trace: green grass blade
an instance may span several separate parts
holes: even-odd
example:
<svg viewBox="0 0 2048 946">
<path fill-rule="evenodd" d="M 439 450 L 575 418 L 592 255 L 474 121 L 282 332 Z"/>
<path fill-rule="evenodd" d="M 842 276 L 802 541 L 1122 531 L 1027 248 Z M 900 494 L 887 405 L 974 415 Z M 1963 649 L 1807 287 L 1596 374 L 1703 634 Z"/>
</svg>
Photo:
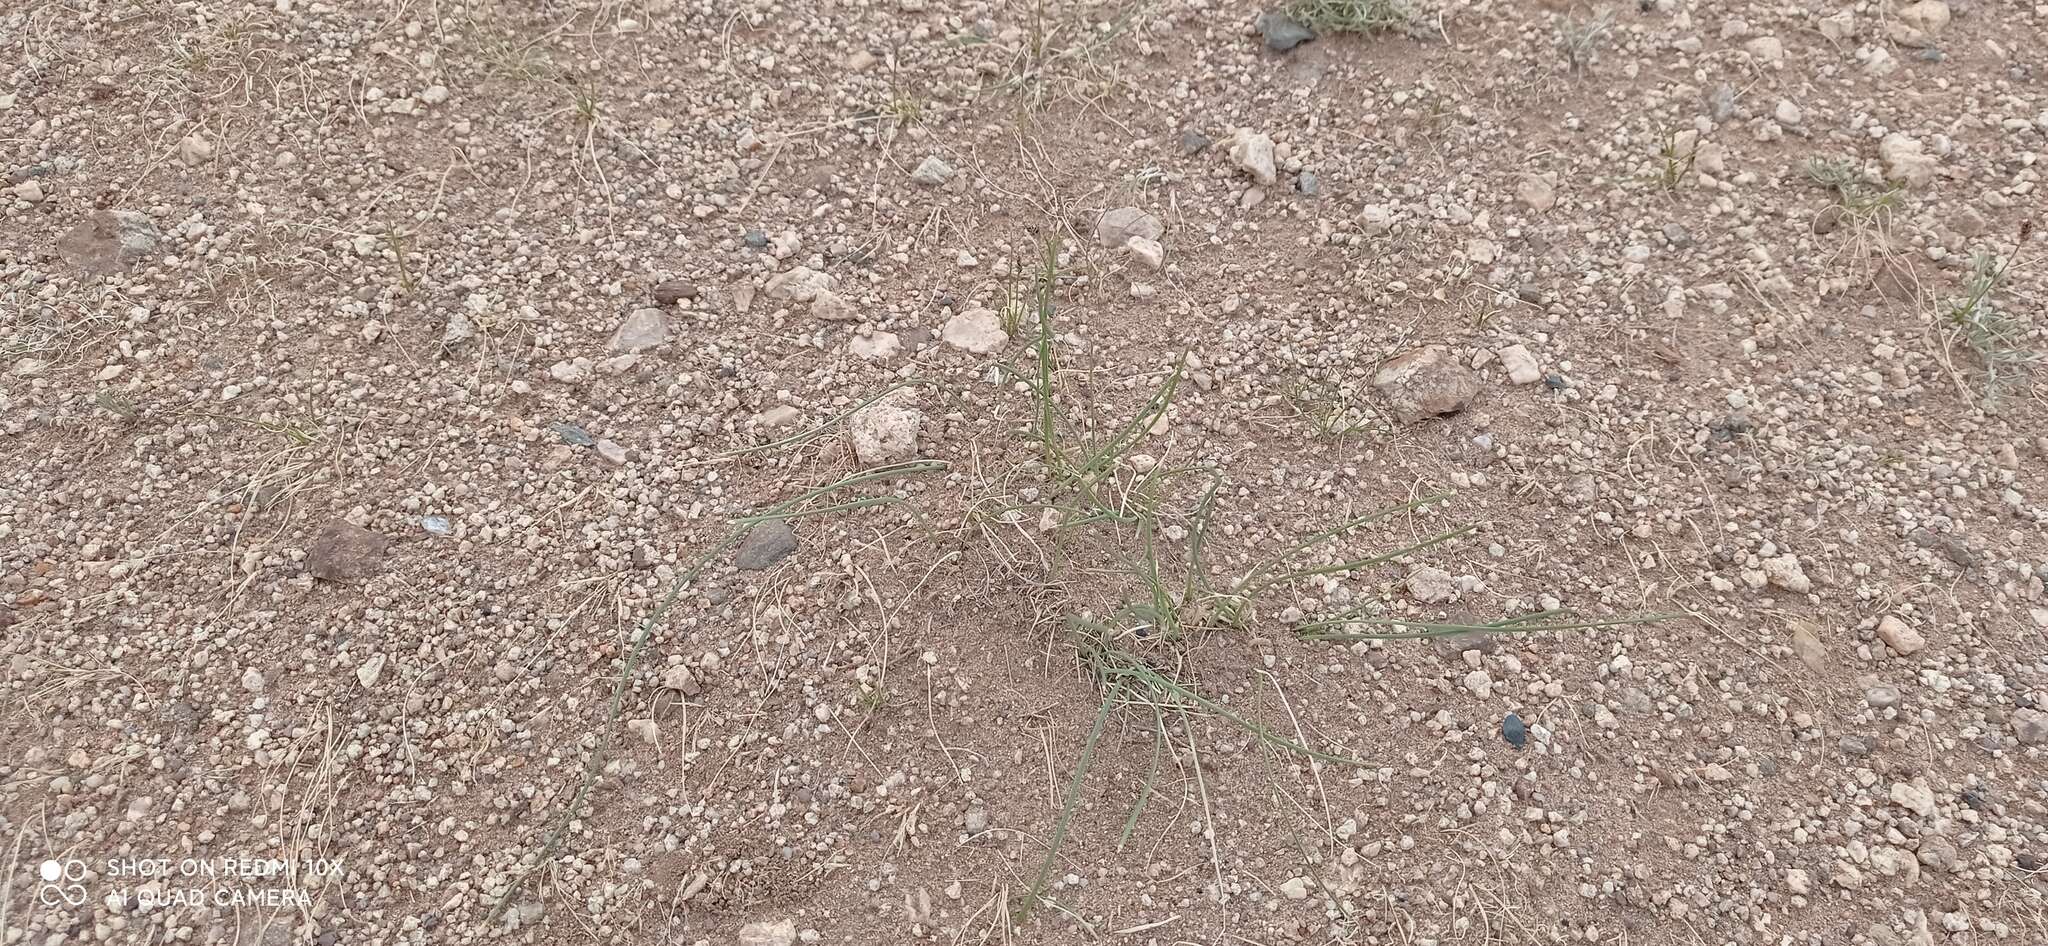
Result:
<svg viewBox="0 0 2048 946">
<path fill-rule="evenodd" d="M 1092 764 L 1093 755 L 1113 705 L 1113 700 L 1105 694 L 1067 787 L 1063 803 L 1046 856 L 1029 891 L 1029 896 L 1022 908 L 1019 920 L 1027 918 L 1042 898 L 1049 878 L 1079 802 L 1079 793 L 1085 777 Z"/>
<path fill-rule="evenodd" d="M 1298 743 L 1257 722 L 1244 717 L 1223 705 L 1200 695 L 1192 689 L 1143 664 L 1129 663 L 1123 666 L 1106 669 L 1111 676 L 1134 680 L 1144 687 L 1172 696 L 1221 717 L 1265 742 L 1315 759 L 1363 768 L 1370 767 L 1365 761 L 1321 751 Z"/>
<path fill-rule="evenodd" d="M 1305 640 L 1334 642 L 1420 640 L 1467 634 L 1530 634 L 1554 631 L 1590 630 L 1609 627 L 1656 623 L 1684 616 L 1676 613 L 1656 613 L 1652 614 L 1599 620 L 1561 623 L 1540 623 L 1519 619 L 1481 625 L 1341 616 L 1305 624 L 1296 629 L 1297 636 Z M 1326 631 L 1322 629 L 1360 625 L 1379 627 L 1410 628 L 1414 630 L 1382 632 L 1360 632 Z"/>
<path fill-rule="evenodd" d="M 1240 593 L 1248 596 L 1266 588 L 1304 578 L 1354 571 L 1391 561 L 1435 546 L 1470 533 L 1476 529 L 1476 525 L 1467 525 L 1402 548 L 1368 557 L 1319 567 L 1296 570 L 1271 579 L 1252 589 L 1241 590 Z"/>
<path fill-rule="evenodd" d="M 1251 587 L 1265 572 L 1277 567 L 1296 555 L 1323 543 L 1340 537 L 1365 526 L 1377 523 L 1398 514 L 1448 499 L 1454 494 L 1446 491 L 1368 513 L 1312 535 L 1257 566 L 1238 583 L 1239 588 Z"/>
<path fill-rule="evenodd" d="M 1090 454 L 1085 463 L 1072 475 L 1084 480 L 1108 469 L 1138 443 L 1170 408 L 1172 399 L 1185 372 L 1187 355 L 1184 351 L 1172 369 L 1143 407 L 1128 421 L 1100 448 Z"/>
<path fill-rule="evenodd" d="M 1190 531 L 1185 581 L 1181 600 L 1184 605 L 1196 600 L 1197 592 L 1207 586 L 1203 567 L 1202 552 L 1209 522 L 1213 513 L 1214 499 L 1222 480 L 1221 475 L 1211 470 L 1211 480 L 1198 502 L 1193 517 L 1193 527 Z"/>
<path fill-rule="evenodd" d="M 721 460 L 732 459 L 806 443 L 830 431 L 860 411 L 901 389 L 931 383 L 922 379 L 909 379 L 889 386 L 857 403 L 847 410 L 811 428 L 773 442 L 718 454 L 712 459 Z"/>
<path fill-rule="evenodd" d="M 1123 850 L 1148 804 L 1157 782 L 1166 734 L 1163 715 L 1158 708 L 1153 707 L 1155 722 L 1153 752 L 1147 777 L 1119 836 L 1117 847 L 1119 853 Z"/>
</svg>

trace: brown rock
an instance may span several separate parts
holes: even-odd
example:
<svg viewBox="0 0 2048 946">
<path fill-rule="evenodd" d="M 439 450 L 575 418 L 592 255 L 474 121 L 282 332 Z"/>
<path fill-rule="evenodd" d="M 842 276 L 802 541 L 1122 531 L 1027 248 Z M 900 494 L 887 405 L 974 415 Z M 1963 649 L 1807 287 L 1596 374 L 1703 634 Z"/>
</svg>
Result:
<svg viewBox="0 0 2048 946">
<path fill-rule="evenodd" d="M 308 548 L 307 569 L 317 580 L 348 581 L 369 577 L 381 570 L 383 558 L 389 546 L 389 538 L 370 530 L 341 520 L 328 523 L 317 532 Z"/>
<path fill-rule="evenodd" d="M 1821 640 L 1818 627 L 1810 622 L 1795 619 L 1790 622 L 1792 648 L 1803 663 L 1816 672 L 1824 671 L 1828 668 L 1827 651 Z"/>
<path fill-rule="evenodd" d="M 652 293 L 654 301 L 661 306 L 671 306 L 682 300 L 695 300 L 698 296 L 698 289 L 692 282 L 678 280 L 661 282 L 655 286 Z"/>
<path fill-rule="evenodd" d="M 1925 639 L 1914 627 L 1895 615 L 1886 615 L 1881 620 L 1876 629 L 1877 634 L 1891 651 L 1902 656 L 1911 655 L 1923 649 L 1926 645 Z"/>
<path fill-rule="evenodd" d="M 1397 420 L 1403 423 L 1413 423 L 1428 417 L 1453 413 L 1465 409 L 1480 390 L 1480 380 L 1469 368 L 1457 362 L 1441 346 L 1431 346 L 1397 356 L 1381 366 L 1374 379 L 1374 385 L 1388 400 Z"/>
</svg>

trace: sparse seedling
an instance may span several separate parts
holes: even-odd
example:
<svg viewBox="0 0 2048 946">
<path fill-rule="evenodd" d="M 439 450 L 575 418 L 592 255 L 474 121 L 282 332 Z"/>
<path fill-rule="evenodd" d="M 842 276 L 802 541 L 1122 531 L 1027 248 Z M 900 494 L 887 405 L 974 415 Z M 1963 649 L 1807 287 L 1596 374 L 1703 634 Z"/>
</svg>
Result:
<svg viewBox="0 0 2048 946">
<path fill-rule="evenodd" d="M 1698 149 L 1697 137 L 1674 129 L 1667 134 L 1659 152 L 1662 163 L 1660 183 L 1666 190 L 1676 190 L 1691 172 L 1697 157 Z"/>
<path fill-rule="evenodd" d="M 1167 173 L 1159 167 L 1149 165 L 1130 172 L 1128 179 L 1140 195 L 1149 194 L 1168 179 Z"/>
<path fill-rule="evenodd" d="M 382 237 L 387 250 L 392 256 L 397 267 L 401 290 L 408 294 L 415 291 L 415 285 L 407 258 L 411 236 L 400 229 L 394 227 L 385 231 Z"/>
<path fill-rule="evenodd" d="M 1575 75 L 1582 74 L 1596 60 L 1614 21 L 1614 13 L 1610 8 L 1589 16 L 1566 16 L 1560 23 L 1557 45 L 1570 71 Z"/>
<path fill-rule="evenodd" d="M 793 520 L 897 504 L 905 501 L 894 495 L 868 496 L 846 501 L 819 502 L 872 483 L 885 482 L 946 470 L 947 464 L 941 461 L 920 460 L 868 469 L 812 489 L 753 514 L 731 518 L 726 534 L 682 573 L 670 581 L 662 600 L 638 622 L 619 672 L 614 678 L 604 717 L 591 735 L 579 787 L 567 805 L 559 812 L 532 867 L 516 876 L 498 896 L 485 922 L 495 925 L 529 877 L 552 863 L 571 824 L 578 820 L 603 767 L 633 678 L 655 629 L 662 625 L 684 589 L 693 585 L 698 577 L 729 550 L 738 545 L 750 529 L 764 522 Z"/>
<path fill-rule="evenodd" d="M 2011 261 L 1981 250 L 1973 254 L 1964 295 L 1948 305 L 1947 318 L 1953 330 L 1977 356 L 1984 373 L 1979 388 L 1984 406 L 1994 411 L 2005 396 L 2025 380 L 2039 360 L 2038 354 L 2026 346 L 2030 327 L 2023 317 L 2002 307 L 1995 297 L 2011 269 Z"/>
<path fill-rule="evenodd" d="M 1448 494 L 1433 495 L 1359 516 L 1313 534 L 1253 566 L 1229 591 L 1218 593 L 1207 588 L 1202 549 L 1220 478 L 1215 473 L 1198 504 L 1186 546 L 1185 577 L 1174 582 L 1163 575 L 1157 532 L 1151 523 L 1140 524 L 1138 557 L 1141 589 L 1107 617 L 1076 614 L 1067 620 L 1071 643 L 1101 698 L 1069 780 L 1047 851 L 1025 900 L 1015 911 L 1020 922 L 1043 900 L 1061 847 L 1067 839 L 1098 744 L 1111 715 L 1124 710 L 1156 734 L 1154 763 L 1125 821 L 1119 844 L 1128 839 L 1151 796 L 1170 715 L 1184 719 L 1192 740 L 1195 718 L 1214 718 L 1247 734 L 1277 755 L 1297 755 L 1313 762 L 1367 768 L 1371 763 L 1349 754 L 1310 746 L 1202 693 L 1201 687 L 1185 675 L 1177 650 L 1197 632 L 1244 626 L 1257 619 L 1255 602 L 1306 579 L 1348 574 L 1399 560 L 1470 533 L 1475 526 L 1457 527 L 1389 550 L 1323 564 L 1302 563 L 1301 559 L 1366 527 L 1447 500 Z M 1579 621 L 1561 610 L 1538 611 L 1486 624 L 1401 620 L 1375 616 L 1362 608 L 1299 624 L 1295 631 L 1302 640 L 1337 642 L 1413 640 L 1460 634 L 1524 634 L 1592 629 L 1663 621 L 1676 615 L 1663 614 Z"/>
<path fill-rule="evenodd" d="M 587 127 L 595 124 L 600 119 L 601 105 L 594 92 L 584 89 L 577 89 L 572 98 L 572 106 L 580 124 Z"/>
<path fill-rule="evenodd" d="M 1896 208 L 1902 188 L 1895 184 L 1881 187 L 1872 183 L 1866 178 L 1860 165 L 1851 159 L 1835 157 L 1816 157 L 1809 160 L 1805 167 L 1806 176 L 1815 183 L 1831 191 L 1842 210 L 1863 220 L 1873 220 L 1881 215 L 1888 216 Z"/>
<path fill-rule="evenodd" d="M 1325 381 L 1305 379 L 1290 386 L 1284 393 L 1297 418 L 1308 424 L 1313 436 L 1319 439 L 1340 439 L 1372 427 L 1371 416 L 1354 403 L 1343 386 Z"/>
<path fill-rule="evenodd" d="M 131 422 L 139 416 L 140 411 L 133 399 L 111 390 L 102 390 L 96 394 L 95 401 L 96 406 L 123 422 Z"/>
<path fill-rule="evenodd" d="M 1127 421 L 1100 439 L 1078 435 L 1061 408 L 1057 387 L 1058 370 L 1054 328 L 1056 290 L 1059 280 L 1059 240 L 1049 237 L 1043 242 L 1039 273 L 1028 306 L 1034 321 L 1033 365 L 1028 371 L 1005 365 L 1010 375 L 1021 380 L 1033 397 L 1033 429 L 1048 483 L 1056 497 L 1048 504 L 1062 508 L 1068 528 L 1105 518 L 1132 526 L 1154 514 L 1164 483 L 1188 471 L 1157 462 L 1135 464 L 1130 461 L 1138 444 L 1165 419 L 1187 368 L 1185 353 L 1167 371 L 1152 394 Z"/>
<path fill-rule="evenodd" d="M 899 128 L 910 128 L 921 123 L 925 115 L 925 105 L 921 100 L 907 95 L 897 95 L 882 105 L 878 112 L 889 119 Z"/>
</svg>

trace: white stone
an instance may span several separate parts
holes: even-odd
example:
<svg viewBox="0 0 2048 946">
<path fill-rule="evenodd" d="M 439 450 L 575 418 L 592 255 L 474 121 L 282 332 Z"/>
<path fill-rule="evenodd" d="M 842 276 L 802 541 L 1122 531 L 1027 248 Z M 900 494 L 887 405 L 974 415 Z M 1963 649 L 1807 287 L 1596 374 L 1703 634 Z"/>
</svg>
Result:
<svg viewBox="0 0 2048 946">
<path fill-rule="evenodd" d="M 1390 232 L 1393 227 L 1395 218 L 1391 209 L 1383 205 L 1369 204 L 1361 208 L 1359 220 L 1361 228 L 1366 235 L 1382 235 Z"/>
<path fill-rule="evenodd" d="M 609 350 L 615 353 L 634 353 L 657 347 L 669 339 L 669 329 L 665 315 L 661 310 L 653 308 L 640 308 L 631 312 L 615 331 L 608 345 Z"/>
<path fill-rule="evenodd" d="M 580 384 L 588 380 L 592 372 L 591 363 L 586 359 L 560 361 L 549 367 L 550 375 L 558 382 L 573 385 Z"/>
<path fill-rule="evenodd" d="M 1132 236 L 1125 244 L 1125 249 L 1139 262 L 1148 268 L 1156 271 L 1163 267 L 1164 248 L 1158 241 L 1140 236 Z"/>
<path fill-rule="evenodd" d="M 1898 9 L 1892 15 L 1887 25 L 1887 33 L 1896 42 L 1909 46 L 1922 47 L 1935 45 L 1937 36 L 1946 29 L 1952 17 L 1948 4 L 1939 0 L 1921 0 Z"/>
<path fill-rule="evenodd" d="M 914 460 L 918 454 L 918 437 L 925 417 L 914 405 L 914 398 L 902 396 L 908 392 L 899 392 L 897 396 L 873 404 L 855 413 L 849 420 L 848 431 L 856 457 L 863 466 L 878 466 Z"/>
<path fill-rule="evenodd" d="M 977 354 L 990 354 L 1001 351 L 1009 342 L 1009 337 L 1003 329 L 1000 315 L 983 307 L 958 312 L 942 326 L 941 337 L 944 342 L 957 348 Z"/>
<path fill-rule="evenodd" d="M 1889 796 L 1892 802 L 1923 817 L 1933 816 L 1936 809 L 1936 799 L 1934 793 L 1927 786 L 1906 782 L 1895 782 L 1890 786 Z"/>
<path fill-rule="evenodd" d="M 1099 244 L 1113 248 L 1124 247 L 1133 236 L 1157 241 L 1163 236 L 1164 226 L 1158 217 L 1134 207 L 1122 207 L 1105 212 L 1097 221 L 1096 234 Z"/>
<path fill-rule="evenodd" d="M 177 155 L 180 161 L 189 166 L 197 166 L 210 160 L 215 152 L 213 146 L 201 136 L 194 134 L 181 139 L 177 147 Z"/>
<path fill-rule="evenodd" d="M 1456 594 L 1456 584 L 1452 576 L 1445 570 L 1431 566 L 1420 566 L 1411 571 L 1406 581 L 1408 592 L 1417 600 L 1424 603 L 1439 603 L 1451 600 Z"/>
<path fill-rule="evenodd" d="M 1554 179 L 1550 175 L 1524 174 L 1518 182 L 1516 189 L 1516 199 L 1531 210 L 1544 211 L 1551 209 L 1556 203 Z"/>
<path fill-rule="evenodd" d="M 1934 178 L 1939 160 L 1934 156 L 1925 154 L 1922 142 L 1915 138 L 1899 133 L 1888 134 L 1879 144 L 1879 155 L 1884 166 L 1886 179 L 1916 187 L 1924 185 Z"/>
<path fill-rule="evenodd" d="M 1489 698 L 1494 684 L 1489 675 L 1484 669 L 1474 669 L 1465 674 L 1462 681 L 1465 688 L 1474 695 L 1481 698 Z"/>
<path fill-rule="evenodd" d="M 847 342 L 848 351 L 855 356 L 868 360 L 882 360 L 893 356 L 901 350 L 900 336 L 895 333 L 886 331 L 875 331 L 871 333 L 856 335 Z"/>
<path fill-rule="evenodd" d="M 1812 591 L 1812 583 L 1805 573 L 1796 555 L 1788 554 L 1767 558 L 1762 561 L 1762 569 L 1769 583 L 1785 590 L 1798 594 L 1804 594 Z"/>
<path fill-rule="evenodd" d="M 356 675 L 359 682 L 365 689 L 373 688 L 378 681 L 387 659 L 383 653 L 377 653 L 372 655 L 357 668 Z"/>
<path fill-rule="evenodd" d="M 1293 877 L 1279 885 L 1278 889 L 1282 896 L 1290 900 L 1303 900 L 1308 897 L 1311 889 L 1310 882 L 1304 877 Z"/>
<path fill-rule="evenodd" d="M 744 925 L 740 930 L 738 936 L 739 946 L 792 946 L 797 940 L 798 935 L 794 922 L 787 919 L 772 921 L 758 921 Z"/>
<path fill-rule="evenodd" d="M 1248 129 L 1239 129 L 1230 141 L 1229 156 L 1238 167 L 1251 175 L 1259 184 L 1269 186 L 1277 181 L 1273 140 L 1265 134 L 1252 132 Z"/>
<path fill-rule="evenodd" d="M 1497 354 L 1511 383 L 1519 385 L 1531 384 L 1541 380 L 1543 374 L 1538 360 L 1524 345 L 1516 344 L 1499 350 Z"/>
<path fill-rule="evenodd" d="M 1818 24 L 1819 30 L 1824 37 L 1832 41 L 1839 42 L 1846 41 L 1854 36 L 1856 28 L 1855 15 L 1853 10 L 1844 9 L 1837 13 L 1821 19 Z"/>
<path fill-rule="evenodd" d="M 954 177 L 955 169 L 950 165 L 935 155 L 926 157 L 912 173 L 911 178 L 914 183 L 929 187 L 937 187 L 945 184 Z"/>
</svg>

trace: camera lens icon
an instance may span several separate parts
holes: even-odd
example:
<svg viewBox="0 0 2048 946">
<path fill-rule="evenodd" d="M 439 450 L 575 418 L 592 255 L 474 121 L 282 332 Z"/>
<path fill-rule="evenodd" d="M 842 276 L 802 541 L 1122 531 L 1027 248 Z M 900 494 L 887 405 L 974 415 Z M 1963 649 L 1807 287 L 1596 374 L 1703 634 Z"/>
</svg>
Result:
<svg viewBox="0 0 2048 946">
<path fill-rule="evenodd" d="M 43 882 L 37 893 L 38 901 L 45 906 L 82 906 L 88 897 L 82 881 L 88 876 L 87 866 L 84 861 L 73 859 L 63 860 L 49 859 L 39 865 L 39 877 Z"/>
</svg>

